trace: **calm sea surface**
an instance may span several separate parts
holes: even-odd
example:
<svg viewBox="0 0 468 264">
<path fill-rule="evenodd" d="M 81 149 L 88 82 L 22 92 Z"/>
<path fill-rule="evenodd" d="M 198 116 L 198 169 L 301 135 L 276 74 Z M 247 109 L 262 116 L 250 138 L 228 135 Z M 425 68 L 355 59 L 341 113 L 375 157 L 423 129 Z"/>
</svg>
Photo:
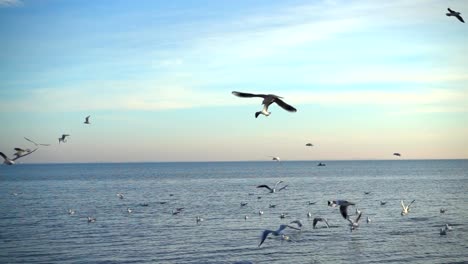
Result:
<svg viewBox="0 0 468 264">
<path fill-rule="evenodd" d="M 468 263 L 468 160 L 446 160 L 412 161 L 399 160 L 395 161 L 328 161 L 326 167 L 318 167 L 316 162 L 139 163 L 125 164 L 72 164 L 0 166 L 0 263 L 255 263 Z M 327 200 L 345 199 L 356 203 L 356 207 L 348 209 L 353 213 L 357 207 L 364 213 L 358 229 L 352 232 L 337 208 L 327 207 Z M 299 218 L 304 224 L 302 231 L 285 229 L 289 242 L 274 236 L 258 248 L 263 229 L 277 229 L 279 225 Z M 306 214 L 310 211 L 315 216 L 327 217 L 332 228 L 314 229 Z M 282 179 L 289 188 L 273 194 L 255 187 L 261 184 L 272 185 Z M 408 216 L 401 216 L 400 199 L 407 202 L 416 199 Z M 439 234 L 440 228 L 448 223 L 454 228 L 445 237 Z M 180 206 L 186 208 L 179 214 L 173 216 L 172 211 Z M 97 222 L 87 223 L 87 216 L 97 217 Z M 204 217 L 204 221 L 197 225 L 196 216 Z M 76 210 L 75 215 L 68 215 L 68 209 Z M 124 193 L 124 199 L 119 199 L 116 193 Z M 287 213 L 287 218 L 280 219 L 280 213 Z M 448 212 L 441 214 L 439 208 L 446 208 Z M 366 217 L 371 217 L 371 223 L 366 223 Z M 240 202 L 247 202 L 247 206 L 241 207 Z M 380 201 L 387 201 L 386 205 L 380 205 Z M 269 208 L 269 204 L 275 204 L 276 208 Z M 130 208 L 134 211 L 129 214 L 126 208 Z M 309 201 L 318 203 L 309 206 Z M 259 210 L 265 211 L 260 217 Z"/>
</svg>

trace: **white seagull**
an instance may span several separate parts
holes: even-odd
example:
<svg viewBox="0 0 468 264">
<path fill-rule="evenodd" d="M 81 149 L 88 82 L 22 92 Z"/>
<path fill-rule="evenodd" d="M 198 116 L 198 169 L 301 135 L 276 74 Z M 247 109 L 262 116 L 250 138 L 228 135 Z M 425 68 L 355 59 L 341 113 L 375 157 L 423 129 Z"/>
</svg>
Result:
<svg viewBox="0 0 468 264">
<path fill-rule="evenodd" d="M 16 155 L 16 157 L 11 159 L 7 157 L 4 153 L 0 152 L 0 156 L 3 157 L 4 161 L 3 163 L 7 165 L 14 165 L 16 160 L 20 158 L 24 157 L 36 151 L 38 148 L 35 149 L 31 151 L 28 151 L 24 154 L 20 155 Z"/>
<path fill-rule="evenodd" d="M 457 18 L 460 22 L 465 23 L 462 17 L 461 18 L 461 13 L 450 9 L 449 7 L 448 10 L 450 12 L 445 14 L 448 16 L 453 16 Z"/>
<path fill-rule="evenodd" d="M 359 213 L 357 217 L 354 221 L 352 220 L 348 217 L 348 219 L 351 231 L 352 231 L 358 228 L 359 227 L 359 223 L 358 223 L 362 215 L 362 212 L 358 211 Z"/>
<path fill-rule="evenodd" d="M 277 186 L 281 183 L 283 183 L 283 181 L 280 181 L 276 182 L 275 186 L 272 188 L 267 185 L 260 185 L 255 188 L 265 188 L 269 190 L 271 192 L 269 193 L 274 193 L 278 191 L 278 192 L 286 188 L 289 185 L 286 185 L 282 187 L 279 189 L 277 189 Z"/>
<path fill-rule="evenodd" d="M 327 219 L 325 218 L 319 217 L 317 217 L 313 219 L 313 229 L 316 229 L 316 226 L 319 221 L 322 222 L 324 222 L 326 225 L 328 229 L 329 227 L 329 225 Z"/>
<path fill-rule="evenodd" d="M 68 212 L 69 215 L 74 215 L 75 214 L 75 210 L 71 209 L 69 209 Z"/>
<path fill-rule="evenodd" d="M 89 223 L 96 222 L 96 218 L 91 217 L 87 217 L 88 224 Z"/>
<path fill-rule="evenodd" d="M 196 219 L 196 223 L 199 224 L 203 221 L 205 220 L 202 218 L 203 217 L 197 216 Z"/>
<path fill-rule="evenodd" d="M 283 224 L 279 226 L 279 228 L 275 231 L 271 230 L 267 230 L 269 229 L 263 231 L 260 244 L 257 246 L 259 247 L 262 245 L 270 233 L 271 234 L 275 236 L 279 236 L 284 235 L 283 233 L 284 229 L 289 228 L 297 230 L 300 230 L 300 228 L 297 228 L 293 226 Z"/>
<path fill-rule="evenodd" d="M 401 200 L 401 204 L 402 208 L 401 214 L 402 216 L 407 215 L 410 211 L 410 206 L 416 201 L 414 200 L 406 206 L 405 205 L 403 201 L 404 200 Z"/>
<path fill-rule="evenodd" d="M 124 195 L 121 193 L 117 193 L 117 195 L 119 198 L 120 199 L 124 199 Z"/>
<path fill-rule="evenodd" d="M 231 93 L 239 97 L 248 98 L 255 97 L 259 97 L 263 98 L 263 102 L 262 103 L 264 106 L 262 110 L 255 113 L 256 118 L 261 114 L 268 116 L 272 113 L 268 111 L 268 107 L 273 103 L 275 103 L 285 110 L 291 112 L 298 112 L 295 108 L 281 100 L 283 98 L 272 94 L 265 95 L 267 94 L 254 94 L 234 91 Z"/>
<path fill-rule="evenodd" d="M 90 116 L 87 116 L 85 119 L 84 125 L 85 124 L 90 124 L 89 120 Z"/>
<path fill-rule="evenodd" d="M 71 136 L 68 134 L 62 134 L 62 135 L 59 139 L 58 137 L 59 143 L 61 142 L 66 143 L 67 141 L 66 142 L 66 137 Z"/>
<path fill-rule="evenodd" d="M 130 208 L 127 208 L 127 211 L 129 214 L 133 212 L 134 211 Z"/>
</svg>

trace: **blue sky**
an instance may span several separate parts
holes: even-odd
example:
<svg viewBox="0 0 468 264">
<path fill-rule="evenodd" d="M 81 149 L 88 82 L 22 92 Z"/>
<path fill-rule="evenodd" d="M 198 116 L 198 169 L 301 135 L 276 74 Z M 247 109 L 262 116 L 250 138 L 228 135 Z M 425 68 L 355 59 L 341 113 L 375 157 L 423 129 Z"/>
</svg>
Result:
<svg viewBox="0 0 468 264">
<path fill-rule="evenodd" d="M 392 159 L 392 152 L 401 152 L 405 158 L 468 158 L 468 29 L 467 25 L 445 15 L 447 7 L 460 11 L 468 21 L 468 1 L 298 1 L 122 1 L 36 1 L 0 0 L 0 121 L 2 128 L 0 150 L 10 156 L 14 147 L 30 147 L 24 136 L 53 145 L 24 158 L 23 162 L 54 162 L 264 160 L 270 155 L 280 156 L 284 160 L 371 159 Z M 278 94 L 298 109 L 298 113 L 288 113 L 274 105 L 270 108 L 272 116 L 255 119 L 254 112 L 261 109 L 260 100 L 235 97 L 230 93 L 234 91 Z M 57 139 L 63 133 L 72 134 L 67 144 L 58 145 Z M 91 115 L 91 126 L 82 124 L 86 115 Z M 313 148 L 304 148 L 307 142 L 315 143 Z"/>
</svg>

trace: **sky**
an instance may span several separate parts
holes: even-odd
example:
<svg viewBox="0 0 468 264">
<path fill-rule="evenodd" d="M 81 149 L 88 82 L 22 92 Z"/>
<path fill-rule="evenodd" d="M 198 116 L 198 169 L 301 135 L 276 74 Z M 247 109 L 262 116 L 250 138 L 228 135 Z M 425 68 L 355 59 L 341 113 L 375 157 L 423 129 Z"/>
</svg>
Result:
<svg viewBox="0 0 468 264">
<path fill-rule="evenodd" d="M 0 0 L 0 151 L 11 157 L 15 147 L 34 148 L 24 137 L 52 145 L 19 160 L 25 163 L 96 162 L 209 161 L 269 160 L 269 156 L 279 156 L 283 160 L 312 160 L 395 159 L 394 152 L 402 153 L 401 159 L 468 159 L 468 25 L 445 15 L 448 7 L 460 11 L 468 22 L 468 1 L 460 0 L 366 1 L 342 0 L 307 1 L 297 0 L 273 1 L 260 0 L 216 1 L 150 1 Z M 274 104 L 270 107 L 271 115 L 255 118 L 254 113 L 262 108 L 260 98 L 238 98 L 231 91 L 276 94 L 299 110 L 295 113 L 287 112 Z M 58 139 L 63 134 L 71 134 L 66 144 L 59 144 Z M 87 115 L 91 115 L 91 125 L 82 124 Z"/>
</svg>

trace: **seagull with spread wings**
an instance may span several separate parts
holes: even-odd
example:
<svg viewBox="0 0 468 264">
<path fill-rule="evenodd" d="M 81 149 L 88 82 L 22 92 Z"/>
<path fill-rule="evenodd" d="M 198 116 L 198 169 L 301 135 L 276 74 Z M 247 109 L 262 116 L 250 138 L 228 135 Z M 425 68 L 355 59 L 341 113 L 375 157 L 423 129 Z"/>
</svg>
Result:
<svg viewBox="0 0 468 264">
<path fill-rule="evenodd" d="M 262 103 L 264 106 L 262 110 L 255 113 L 256 118 L 261 114 L 268 116 L 272 113 L 268 111 L 268 107 L 273 103 L 275 103 L 285 110 L 291 112 L 297 112 L 297 109 L 288 104 L 281 100 L 283 98 L 276 95 L 270 94 L 255 94 L 233 91 L 232 94 L 237 96 L 240 97 L 247 98 L 258 97 L 263 98 L 263 102 Z"/>
<path fill-rule="evenodd" d="M 271 230 L 267 230 L 269 229 L 263 231 L 261 241 L 259 245 L 257 246 L 259 247 L 262 245 L 268 236 L 268 235 L 273 234 L 271 235 L 278 236 L 283 235 L 283 231 L 287 228 L 289 228 L 297 230 L 301 230 L 302 229 L 289 225 L 281 224 L 279 227 L 276 231 Z"/>
<path fill-rule="evenodd" d="M 402 208 L 401 214 L 402 216 L 407 215 L 410 211 L 410 207 L 415 201 L 414 199 L 412 202 L 405 206 L 404 202 L 402 201 L 404 200 L 401 200 L 401 204 Z"/>
<path fill-rule="evenodd" d="M 7 165 L 14 165 L 16 160 L 20 158 L 24 157 L 36 151 L 38 148 L 35 149 L 31 151 L 25 151 L 25 154 L 16 155 L 19 153 L 14 154 L 17 156 L 15 158 L 11 159 L 7 157 L 4 153 L 0 152 L 0 156 L 3 157 L 4 161 L 3 163 Z"/>
<path fill-rule="evenodd" d="M 450 12 L 445 14 L 448 16 L 453 16 L 457 18 L 460 22 L 465 23 L 462 17 L 461 18 L 461 13 L 450 9 L 449 7 L 448 10 Z"/>
<path fill-rule="evenodd" d="M 280 181 L 276 182 L 275 186 L 272 188 L 267 185 L 260 185 L 255 188 L 265 188 L 269 190 L 271 192 L 269 193 L 274 193 L 278 191 L 280 191 L 286 188 L 289 185 L 286 185 L 282 187 L 279 189 L 277 189 L 278 185 L 281 183 L 283 183 L 283 181 Z"/>
</svg>

